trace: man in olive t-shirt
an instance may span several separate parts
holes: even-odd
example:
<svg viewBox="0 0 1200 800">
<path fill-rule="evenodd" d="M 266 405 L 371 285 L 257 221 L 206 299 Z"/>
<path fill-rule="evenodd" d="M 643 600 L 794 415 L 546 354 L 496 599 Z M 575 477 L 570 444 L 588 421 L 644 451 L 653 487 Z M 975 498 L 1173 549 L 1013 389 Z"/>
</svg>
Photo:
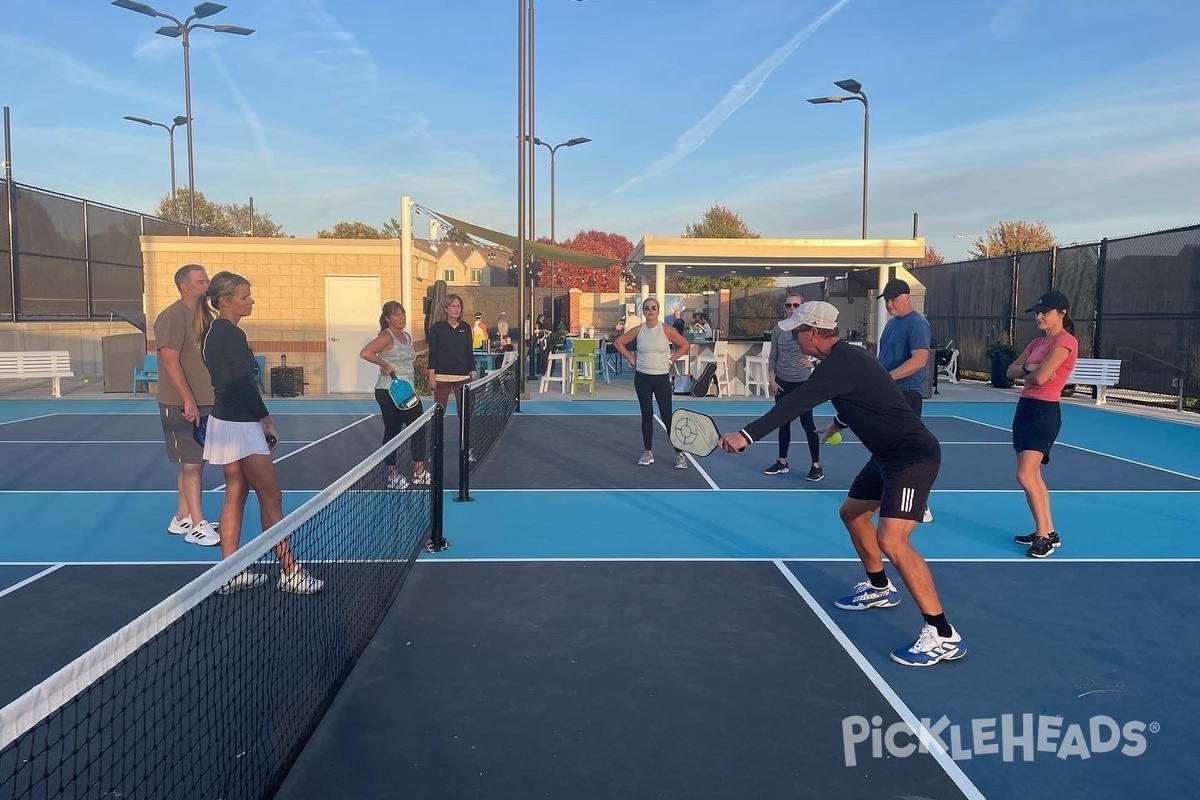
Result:
<svg viewBox="0 0 1200 800">
<path fill-rule="evenodd" d="M 165 443 L 169 460 L 180 464 L 177 482 L 177 509 L 168 527 L 168 533 L 183 534 L 186 542 L 207 546 L 218 545 L 220 540 L 214 525 L 204 519 L 201 502 L 203 460 L 203 447 L 196 442 L 193 433 L 200 418 L 210 413 L 214 400 L 213 388 L 196 339 L 194 321 L 201 308 L 209 282 L 205 269 L 199 264 L 186 264 L 174 273 L 180 299 L 162 311 L 154 321 L 154 334 L 160 377 L 157 386 L 157 396 Z"/>
</svg>

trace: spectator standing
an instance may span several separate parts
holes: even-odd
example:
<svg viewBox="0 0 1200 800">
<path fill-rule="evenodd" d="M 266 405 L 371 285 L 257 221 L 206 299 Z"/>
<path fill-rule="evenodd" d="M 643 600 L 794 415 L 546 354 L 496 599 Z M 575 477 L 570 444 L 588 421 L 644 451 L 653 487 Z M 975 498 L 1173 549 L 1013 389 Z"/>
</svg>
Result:
<svg viewBox="0 0 1200 800">
<path fill-rule="evenodd" d="M 195 441 L 193 433 L 201 418 L 210 414 L 214 400 L 213 387 L 199 348 L 205 316 L 197 311 L 209 286 L 209 279 L 203 266 L 187 263 L 176 271 L 174 281 L 181 297 L 157 316 L 153 329 L 160 373 L 165 377 L 156 384 L 159 414 L 169 461 L 179 464 L 177 479 L 177 508 L 167 528 L 170 534 L 183 534 L 186 542 L 206 546 L 218 545 L 220 541 L 216 526 L 204 519 L 201 500 L 204 459 L 202 446 Z"/>
<path fill-rule="evenodd" d="M 1035 523 L 1035 533 L 1013 537 L 1016 543 L 1028 546 L 1026 556 L 1044 559 L 1062 544 L 1051 517 L 1049 493 L 1041 473 L 1042 465 L 1049 463 L 1050 451 L 1061 429 L 1061 391 L 1077 361 L 1079 344 L 1074 334 L 1074 323 L 1069 314 L 1069 301 L 1063 293 L 1052 291 L 1043 294 L 1027 312 L 1033 312 L 1042 335 L 1031 342 L 1007 370 L 1008 378 L 1024 378 L 1024 387 L 1018 400 L 1012 425 L 1012 434 L 1017 463 L 1017 480 L 1022 488 Z"/>
<path fill-rule="evenodd" d="M 379 321 L 381 326 L 380 334 L 360 351 L 360 358 L 379 367 L 380 373 L 375 389 L 375 397 L 380 408 L 384 425 L 383 444 L 387 444 L 406 427 L 420 417 L 423 412 L 423 406 L 418 396 L 416 405 L 409 409 L 398 409 L 389 391 L 393 376 L 415 386 L 414 360 L 416 355 L 412 338 L 406 329 L 407 317 L 403 305 L 396 301 L 388 301 L 383 306 Z M 411 482 L 415 484 L 428 486 L 431 476 L 424 466 L 424 439 L 418 436 L 411 439 L 410 451 L 412 456 Z M 389 488 L 403 489 L 408 487 L 409 481 L 397 470 L 397 455 L 394 450 L 385 457 Z"/>
<path fill-rule="evenodd" d="M 226 495 L 221 512 L 221 557 L 231 557 L 239 547 L 246 501 L 251 487 L 259 503 L 261 528 L 264 532 L 283 518 L 282 496 L 271 455 L 279 441 L 277 429 L 254 382 L 255 357 L 238 323 L 251 314 L 254 303 L 249 282 L 242 276 L 223 271 L 213 276 L 206 293 L 211 309 L 219 315 L 213 320 L 207 307 L 204 312 L 205 332 L 201 350 L 214 388 L 215 402 L 208 423 L 203 454 L 209 463 L 223 465 Z M 286 538 L 273 547 L 281 568 L 278 584 L 280 590 L 298 594 L 313 594 L 324 589 L 324 582 L 311 576 L 294 558 Z M 218 590 L 222 595 L 263 585 L 267 576 L 245 569 Z"/>
<path fill-rule="evenodd" d="M 926 318 L 912 307 L 910 288 L 906 280 L 892 279 L 885 284 L 884 290 L 880 296 L 890 317 L 880 336 L 878 358 L 900 388 L 905 399 L 919 417 L 922 412 L 927 365 L 931 355 L 931 328 Z M 921 522 L 928 523 L 933 521 L 932 511 L 926 506 L 923 511 Z"/>
<path fill-rule="evenodd" d="M 474 358 L 471 346 L 471 330 L 462 317 L 463 302 L 458 294 L 447 294 L 440 309 L 442 318 L 431 325 L 427 334 L 428 358 L 427 380 L 436 402 L 446 409 L 450 393 L 454 394 L 457 412 L 461 418 L 465 412 L 462 406 L 462 387 L 475 377 Z"/>
<path fill-rule="evenodd" d="M 788 394 L 801 386 L 813 374 L 814 362 L 800 350 L 791 331 L 785 331 L 777 324 L 771 329 L 771 345 L 768 360 L 769 389 L 776 405 L 780 404 Z M 816 482 L 822 480 L 824 476 L 819 457 L 820 445 L 812 409 L 808 409 L 798 416 L 805 432 L 811 461 L 806 480 Z M 778 458 L 763 472 L 768 475 L 786 474 L 790 472 L 788 457 L 791 440 L 791 421 L 782 424 L 778 430 Z M 802 295 L 792 294 L 785 299 L 783 310 L 783 319 L 788 319 L 803 303 Z"/>
<path fill-rule="evenodd" d="M 644 301 L 642 308 L 645 322 L 627 331 L 615 340 L 614 347 L 635 369 L 634 385 L 641 413 L 641 429 L 644 451 L 636 464 L 647 467 L 655 462 L 652 444 L 654 431 L 653 408 L 652 401 L 657 403 L 663 424 L 669 427 L 672 413 L 671 398 L 670 364 L 688 352 L 689 344 L 675 328 L 660 322 L 658 301 L 652 297 Z M 684 453 L 676 449 L 676 469 L 688 469 L 688 462 Z M 628 345 L 636 340 L 636 355 L 630 352 Z"/>
</svg>

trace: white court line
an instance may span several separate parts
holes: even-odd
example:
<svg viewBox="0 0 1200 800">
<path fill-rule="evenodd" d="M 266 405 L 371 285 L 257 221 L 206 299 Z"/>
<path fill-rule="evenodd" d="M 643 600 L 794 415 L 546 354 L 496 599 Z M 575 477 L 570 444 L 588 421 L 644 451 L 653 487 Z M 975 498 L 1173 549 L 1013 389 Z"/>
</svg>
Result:
<svg viewBox="0 0 1200 800">
<path fill-rule="evenodd" d="M 685 454 L 685 456 L 709 485 L 711 489 L 719 491 L 722 490 L 711 477 L 707 472 L 691 454 Z M 656 416 L 653 418 L 668 434 L 668 444 L 670 441 L 669 436 L 669 432 L 660 417 Z"/>
<path fill-rule="evenodd" d="M 775 564 L 784 577 L 872 683 L 919 739 L 927 748 L 930 755 L 934 758 L 964 795 L 971 800 L 986 800 L 985 796 L 971 781 L 930 732 L 851 641 L 782 561 L 776 560 Z"/>
<path fill-rule="evenodd" d="M 52 566 L 38 573 L 3 590 L 0 590 L 0 598 L 40 579 L 56 571 L 66 565 L 60 563 Z M 14 564 L 11 566 L 18 566 Z"/>
<path fill-rule="evenodd" d="M 472 487 L 471 494 L 506 493 L 569 493 L 638 493 L 707 491 L 700 487 L 640 488 L 476 488 Z M 741 493 L 754 493 L 758 492 L 775 493 L 804 492 L 811 493 L 835 493 L 844 495 L 849 487 L 820 487 L 797 484 L 777 487 L 714 487 L 724 492 Z M 1056 489 L 1051 491 L 1051 495 L 1082 494 L 1128 495 L 1151 494 L 1172 494 L 1195 495 L 1199 489 L 1144 489 L 1124 490 L 1080 489 Z M 931 493 L 935 495 L 960 494 L 1024 494 L 1020 488 L 996 489 L 935 489 Z M 19 493 L 25 490 L 18 490 L 10 493 Z"/>
<path fill-rule="evenodd" d="M 351 428 L 357 425 L 374 418 L 375 414 L 361 418 L 317 440 L 309 442 L 301 447 L 276 459 L 272 459 L 273 463 L 278 463 L 298 454 L 311 447 L 330 439 Z M 209 491 L 224 491 L 226 484 L 222 484 Z"/>
<path fill-rule="evenodd" d="M 1124 462 L 1173 475 L 1200 481 L 1200 476 L 1192 475 L 1151 464 L 1072 444 L 1057 439 L 1055 445 L 1066 447 L 1080 451 Z M 974 420 L 965 420 L 980 425 L 996 429 L 1010 431 L 1010 429 L 1001 426 Z"/>
<path fill-rule="evenodd" d="M 54 412 L 50 414 L 46 414 L 0 422 L 0 426 L 13 424 L 35 420 L 41 419 L 45 419 L 57 416 Z"/>
</svg>

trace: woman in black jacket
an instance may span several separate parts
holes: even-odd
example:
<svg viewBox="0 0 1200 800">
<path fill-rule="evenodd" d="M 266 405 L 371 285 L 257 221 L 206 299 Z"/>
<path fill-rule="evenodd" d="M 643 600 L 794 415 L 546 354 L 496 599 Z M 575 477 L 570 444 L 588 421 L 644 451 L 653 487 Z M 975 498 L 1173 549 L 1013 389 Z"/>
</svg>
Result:
<svg viewBox="0 0 1200 800">
<path fill-rule="evenodd" d="M 261 527 L 265 531 L 283 518 L 282 496 L 271 455 L 278 443 L 278 432 L 254 381 L 255 359 L 239 321 L 252 313 L 254 302 L 246 278 L 223 270 L 212 277 L 205 295 L 209 306 L 202 306 L 203 317 L 201 351 L 214 388 L 215 402 L 205 430 L 204 457 L 208 463 L 223 466 L 226 487 L 220 518 L 220 545 L 223 559 L 237 552 L 248 492 L 254 489 L 260 510 Z M 281 568 L 278 589 L 298 594 L 313 594 L 324 589 L 324 582 L 311 576 L 294 558 L 286 538 L 273 547 Z M 266 584 L 266 575 L 246 570 L 233 577 L 217 591 L 223 595 Z"/>
<path fill-rule="evenodd" d="M 463 300 L 456 294 L 447 294 L 440 310 L 442 318 L 430 326 L 426 336 L 428 348 L 428 384 L 433 393 L 435 401 L 446 409 L 449 396 L 452 391 L 456 401 L 456 409 L 460 417 L 464 414 L 462 392 L 464 385 L 475 378 L 471 328 L 462 318 Z"/>
</svg>

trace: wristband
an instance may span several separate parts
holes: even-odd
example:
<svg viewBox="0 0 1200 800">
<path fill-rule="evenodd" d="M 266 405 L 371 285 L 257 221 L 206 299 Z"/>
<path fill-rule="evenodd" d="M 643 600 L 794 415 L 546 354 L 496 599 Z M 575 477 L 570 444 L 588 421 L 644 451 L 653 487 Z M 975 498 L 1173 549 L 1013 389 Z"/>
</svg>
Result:
<svg viewBox="0 0 1200 800">
<path fill-rule="evenodd" d="M 1031 371 L 1026 363 L 1021 366 L 1022 372 L 1022 374 L 1027 375 L 1031 373 Z"/>
</svg>

